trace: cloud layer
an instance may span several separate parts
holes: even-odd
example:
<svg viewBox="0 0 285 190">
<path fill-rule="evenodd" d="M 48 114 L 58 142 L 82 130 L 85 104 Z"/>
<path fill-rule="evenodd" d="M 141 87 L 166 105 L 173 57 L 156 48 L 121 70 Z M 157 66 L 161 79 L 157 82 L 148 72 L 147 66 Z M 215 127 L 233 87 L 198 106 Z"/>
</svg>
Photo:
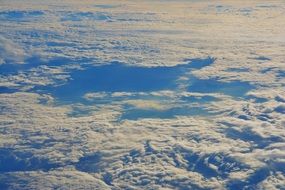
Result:
<svg viewBox="0 0 285 190">
<path fill-rule="evenodd" d="M 143 1 L 139 2 L 97 1 L 43 1 L 26 0 L 20 3 L 13 0 L 1 1 L 0 16 L 0 67 L 1 71 L 0 96 L 0 189 L 207 189 L 283 189 L 285 176 L 285 132 L 285 97 L 284 16 L 285 3 L 277 0 L 271 2 L 255 1 L 246 2 L 230 1 Z"/>
</svg>

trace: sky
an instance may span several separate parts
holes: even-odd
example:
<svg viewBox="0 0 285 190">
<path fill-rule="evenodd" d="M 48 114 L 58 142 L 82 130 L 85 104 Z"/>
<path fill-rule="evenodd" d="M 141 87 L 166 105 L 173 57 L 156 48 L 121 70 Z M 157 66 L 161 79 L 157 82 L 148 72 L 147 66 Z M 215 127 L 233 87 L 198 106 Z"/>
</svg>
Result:
<svg viewBox="0 0 285 190">
<path fill-rule="evenodd" d="M 234 190 L 262 189 L 285 190 L 285 34 L 285 2 L 281 0 L 253 0 L 249 1 L 233 0 L 167 0 L 143 1 L 83 0 L 42 1 L 32 0 L 0 0 L 0 189 L 18 190 L 33 189 L 53 190 L 81 189 L 115 190 L 119 189 L 180 190 Z"/>
</svg>

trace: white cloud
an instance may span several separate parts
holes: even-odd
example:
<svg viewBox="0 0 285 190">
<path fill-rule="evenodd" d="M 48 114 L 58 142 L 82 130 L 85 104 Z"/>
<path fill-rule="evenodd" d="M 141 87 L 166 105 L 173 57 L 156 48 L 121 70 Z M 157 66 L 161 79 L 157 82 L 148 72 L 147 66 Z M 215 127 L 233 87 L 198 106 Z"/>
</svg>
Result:
<svg viewBox="0 0 285 190">
<path fill-rule="evenodd" d="M 22 47 L 11 40 L 0 36 L 0 64 L 8 63 L 13 64 L 22 64 L 27 56 L 27 55 Z"/>
<path fill-rule="evenodd" d="M 165 110 L 170 108 L 170 105 L 166 105 L 164 101 L 164 103 L 162 102 L 150 100 L 141 100 L 137 99 L 135 100 L 127 100 L 123 102 L 123 103 L 134 106 L 135 107 L 139 109 L 154 110 L 152 109 L 157 110 Z"/>
<path fill-rule="evenodd" d="M 59 164 L 64 168 L 71 164 L 78 165 L 85 163 L 79 159 L 87 158 L 97 152 L 102 156 L 100 160 L 92 162 L 92 157 L 86 160 L 90 167 L 88 171 L 79 167 L 75 169 L 87 172 L 98 180 L 104 180 L 104 176 L 109 175 L 113 177 L 111 183 L 119 189 L 128 186 L 139 187 L 143 181 L 150 188 L 159 187 L 163 184 L 170 189 L 178 185 L 182 188 L 186 186 L 216 189 L 222 189 L 227 182 L 228 178 L 222 180 L 217 178 L 227 170 L 230 178 L 243 180 L 247 178 L 259 168 L 267 166 L 268 160 L 273 164 L 280 161 L 284 157 L 282 144 L 269 143 L 268 147 L 264 149 L 256 148 L 250 140 L 236 139 L 226 135 L 226 130 L 233 127 L 219 123 L 229 123 L 239 129 L 249 128 L 259 134 L 261 141 L 272 136 L 277 136 L 284 140 L 283 128 L 279 129 L 273 125 L 262 125 L 263 121 L 246 121 L 228 116 L 220 117 L 180 117 L 172 119 L 143 119 L 135 121 L 126 120 L 121 122 L 116 121 L 122 111 L 119 105 L 104 105 L 97 107 L 95 113 L 82 117 L 70 117 L 66 114 L 73 110 L 71 106 L 55 106 L 51 104 L 39 104 L 39 100 L 51 97 L 28 93 L 1 94 L 1 105 L 5 108 L 1 120 L 3 128 L 6 133 L 5 138 L 1 138 L 1 144 L 5 147 L 14 147 L 22 152 L 32 152 L 34 157 L 39 159 L 46 158 L 51 163 Z M 43 179 L 49 176 L 60 176 L 61 172 L 55 170 L 51 172 L 36 173 L 35 171 L 25 172 L 27 182 L 30 186 L 34 180 Z M 211 180 L 206 177 L 207 173 L 199 170 L 198 164 L 202 164 L 213 172 Z M 222 100 L 220 104 L 231 108 L 237 103 L 225 104 Z M 21 172 L 10 173 L 23 179 Z M 66 183 L 80 186 L 77 181 L 73 182 L 67 180 Z M 32 146 L 37 142 L 42 148 L 36 149 Z M 93 174 L 91 164 L 99 168 L 99 172 L 95 169 Z M 242 109 L 243 105 L 235 106 L 234 110 Z M 85 179 L 88 187 L 94 183 Z M 49 180 L 40 183 L 42 185 L 49 185 Z M 71 176 L 74 172 L 68 172 Z M 53 182 L 60 185 L 58 181 Z M 77 105 L 86 108 L 84 105 Z"/>
<path fill-rule="evenodd" d="M 33 171 L 18 171 L 2 174 L 8 181 L 17 178 L 9 184 L 15 189 L 24 181 L 29 188 L 52 188 L 69 185 L 77 189 L 92 189 L 95 185 L 99 189 L 110 189 L 112 184 L 115 189 L 133 188 L 137 189 L 143 186 L 150 189 L 169 189 L 186 187 L 216 189 L 225 189 L 228 182 L 232 180 L 246 181 L 261 168 L 266 168 L 272 172 L 256 186 L 263 188 L 278 189 L 283 183 L 285 174 L 272 169 L 279 163 L 284 163 L 284 77 L 280 76 L 280 71 L 284 71 L 284 3 L 276 1 L 266 8 L 254 8 L 261 2 L 257 1 L 242 2 L 234 1 L 224 2 L 221 13 L 215 5 L 209 7 L 207 2 L 189 2 L 167 1 L 126 3 L 122 6 L 106 9 L 94 6 L 94 2 L 68 1 L 57 2 L 53 1 L 34 2 L 28 0 L 17 9 L 26 10 L 44 10 L 44 15 L 33 22 L 14 22 L 7 20 L 1 20 L 0 63 L 22 63 L 31 52 L 37 52 L 44 61 L 45 66 L 41 65 L 13 74 L 1 75 L 1 86 L 15 87 L 25 91 L 35 86 L 64 84 L 70 77 L 70 72 L 81 69 L 84 64 L 104 64 L 115 60 L 131 65 L 148 66 L 170 66 L 181 64 L 185 59 L 212 56 L 218 59 L 213 64 L 183 76 L 184 82 L 193 75 L 200 78 L 217 78 L 222 81 L 249 81 L 257 88 L 247 93 L 251 98 L 237 98 L 215 93 L 194 93 L 183 90 L 169 90 L 150 92 L 91 92 L 84 95 L 89 105 L 80 104 L 64 105 L 57 104 L 55 97 L 33 93 L 4 93 L 0 94 L 1 116 L 0 145 L 2 149 L 9 148 L 18 153 L 26 153 L 36 160 L 47 159 L 49 163 L 61 165 L 49 171 L 34 171 L 43 169 L 36 165 Z M 210 96 L 220 100 L 207 102 L 204 106 L 209 112 L 216 113 L 210 116 L 182 116 L 171 119 L 157 119 L 118 120 L 124 112 L 123 104 L 128 104 L 141 109 L 163 110 L 172 105 L 201 105 L 180 100 L 189 97 L 201 98 Z M 80 21 L 61 21 L 67 13 L 83 15 Z M 56 57 L 67 57 L 67 63 L 52 66 L 50 60 Z M 2 12 L 14 8 L 16 0 L 3 1 Z M 100 13 L 93 18 L 85 18 L 84 13 L 104 12 L 105 22 L 99 19 Z M 87 160 L 90 165 L 89 171 L 81 171 L 80 165 L 91 156 L 91 160 Z M 76 109 L 89 113 L 74 117 L 70 116 Z M 97 99 L 111 100 L 104 104 L 98 104 Z M 95 153 L 102 155 L 98 161 L 92 157 Z M 242 13 L 245 8 L 252 10 L 249 15 Z M 106 0 L 95 3 L 106 4 Z M 208 172 L 201 170 L 202 165 Z M 258 98 L 266 99 L 259 102 Z M 271 58 L 264 60 L 260 57 Z"/>
</svg>

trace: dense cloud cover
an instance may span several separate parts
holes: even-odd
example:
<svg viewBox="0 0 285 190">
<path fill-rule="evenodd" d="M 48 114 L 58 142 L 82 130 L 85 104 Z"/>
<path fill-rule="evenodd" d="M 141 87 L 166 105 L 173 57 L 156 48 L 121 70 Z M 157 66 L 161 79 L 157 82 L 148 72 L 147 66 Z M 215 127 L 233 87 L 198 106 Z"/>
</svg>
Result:
<svg viewBox="0 0 285 190">
<path fill-rule="evenodd" d="M 266 1 L 147 1 L 69 1 L 3 0 L 0 7 L 0 109 L 0 189 L 182 189 L 284 189 L 285 185 L 285 40 L 284 36 L 285 4 L 282 0 Z"/>
</svg>

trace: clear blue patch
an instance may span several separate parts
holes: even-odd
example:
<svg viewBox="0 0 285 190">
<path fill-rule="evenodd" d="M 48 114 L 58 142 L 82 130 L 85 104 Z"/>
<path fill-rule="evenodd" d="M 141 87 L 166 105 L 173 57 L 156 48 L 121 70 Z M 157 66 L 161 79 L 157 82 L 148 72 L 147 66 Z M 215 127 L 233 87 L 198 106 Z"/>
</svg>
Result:
<svg viewBox="0 0 285 190">
<path fill-rule="evenodd" d="M 209 66 L 214 63 L 214 61 L 217 59 L 210 57 L 209 57 L 205 59 L 196 58 L 198 59 L 184 59 L 184 62 L 187 62 L 189 64 L 188 68 L 195 69 L 200 69 L 204 67 Z"/>
<path fill-rule="evenodd" d="M 194 102 L 202 104 L 205 103 L 215 101 L 219 101 L 219 98 L 213 97 L 214 96 L 205 95 L 207 96 L 202 96 L 200 97 L 196 96 L 182 97 L 181 100 L 183 100 L 187 102 L 193 103 Z"/>
<path fill-rule="evenodd" d="M 8 180 L 6 181 L 0 180 L 0 189 L 9 189 Z"/>
<path fill-rule="evenodd" d="M 268 99 L 267 98 L 263 98 L 250 95 L 245 98 L 247 100 L 252 100 L 256 103 L 264 103 L 268 101 Z"/>
<path fill-rule="evenodd" d="M 53 168 L 56 168 L 60 166 L 57 164 L 51 163 L 48 159 L 40 158 L 35 157 L 32 153 L 15 151 L 13 149 L 5 148 L 1 148 L 0 151 L 0 172 L 6 172 L 27 171 L 35 171 L 40 170 L 47 171 Z"/>
<path fill-rule="evenodd" d="M 285 105 L 283 104 L 284 105 L 280 105 L 275 108 L 274 111 L 282 114 L 285 114 Z"/>
<path fill-rule="evenodd" d="M 77 12 L 73 13 L 65 13 L 63 19 L 62 17 L 61 21 L 76 21 L 89 20 L 106 21 L 110 20 L 111 18 L 107 13 L 99 12 Z"/>
<path fill-rule="evenodd" d="M 276 75 L 280 78 L 285 78 L 285 70 L 280 70 L 276 73 L 279 73 Z"/>
<path fill-rule="evenodd" d="M 65 84 L 58 86 L 38 86 L 31 90 L 42 93 L 48 93 L 57 98 L 59 104 L 72 103 L 79 102 L 85 104 L 95 103 L 100 104 L 116 102 L 125 99 L 121 97 L 111 97 L 109 93 L 120 92 L 150 92 L 164 90 L 177 90 L 179 83 L 178 78 L 182 76 L 189 76 L 189 92 L 208 93 L 220 93 L 232 96 L 238 98 L 246 98 L 245 94 L 254 87 L 246 82 L 239 81 L 223 82 L 212 79 L 201 79 L 191 76 L 185 74 L 194 69 L 199 69 L 211 65 L 216 59 L 209 57 L 205 59 L 188 59 L 184 61 L 188 64 L 183 64 L 170 67 L 163 66 L 157 67 L 148 67 L 132 66 L 120 63 L 115 61 L 109 64 L 94 66 L 85 66 L 83 70 L 73 70 L 70 74 L 71 79 Z M 166 110 L 144 109 L 139 109 L 125 105 L 125 110 L 120 119 L 130 119 L 134 120 L 142 118 L 173 118 L 177 116 L 190 116 L 203 115 L 208 116 L 213 114 L 205 110 L 203 106 L 190 108 L 186 106 L 182 107 L 180 106 Z M 212 101 L 218 101 L 218 98 L 207 95 L 199 97 L 182 97 L 178 100 L 186 104 L 196 102 L 196 103 L 205 104 Z M 86 94 L 91 92 L 104 92 L 109 94 L 106 100 L 105 98 L 89 102 L 82 97 Z M 83 110 L 75 108 L 69 115 L 72 117 L 87 114 L 93 110 Z M 147 96 L 142 99 L 154 100 L 158 97 L 152 96 Z M 51 65 L 61 64 L 63 62 L 55 60 Z M 135 99 L 140 98 L 136 95 L 132 97 L 127 97 L 127 99 Z"/>
<path fill-rule="evenodd" d="M 6 60 L 6 64 L 0 64 L 0 71 L 2 76 L 5 76 L 12 75 L 16 74 L 21 71 L 21 72 L 28 71 L 28 70 L 36 67 L 40 65 L 44 65 L 40 59 L 40 58 L 35 56 L 30 58 L 29 58 L 25 60 L 25 64 L 16 64 L 12 61 L 10 60 Z"/>
<path fill-rule="evenodd" d="M 3 86 L 0 86 L 0 94 L 7 93 L 13 93 L 19 91 L 16 89 Z"/>
<path fill-rule="evenodd" d="M 77 45 L 75 43 L 67 42 L 59 42 L 53 41 L 50 41 L 46 42 L 46 45 L 50 47 L 74 47 Z"/>
<path fill-rule="evenodd" d="M 256 60 L 265 61 L 270 61 L 271 59 L 267 57 L 263 56 L 260 56 L 255 58 Z"/>
<path fill-rule="evenodd" d="M 146 109 L 142 109 L 130 108 L 125 110 L 120 119 L 121 120 L 126 120 L 124 119 L 132 120 L 136 120 L 146 118 L 158 118 L 165 119 L 174 118 L 177 116 L 208 116 L 213 115 L 212 113 L 208 112 L 202 107 L 191 107 L 193 108 L 185 107 L 176 107 L 178 108 L 173 108 L 165 110 Z"/>
<path fill-rule="evenodd" d="M 213 79 L 201 79 L 195 78 L 189 83 L 191 83 L 188 89 L 189 92 L 208 93 L 220 93 L 231 96 L 236 97 L 242 97 L 248 92 L 253 89 L 254 89 L 254 86 L 247 82 L 238 81 L 224 82 Z"/>
<path fill-rule="evenodd" d="M 211 58 L 204 59 L 206 60 L 200 59 L 197 61 L 193 60 L 193 63 L 189 64 L 184 64 L 171 67 L 148 67 L 130 66 L 116 62 L 106 65 L 87 67 L 83 70 L 77 70 L 71 73 L 70 74 L 72 79 L 65 85 L 54 87 L 52 86 L 38 87 L 33 90 L 40 90 L 41 92 L 50 93 L 54 96 L 63 101 L 78 101 L 82 100 L 82 96 L 87 93 L 94 92 L 148 92 L 162 90 L 173 89 L 177 89 L 177 79 L 183 74 L 201 62 L 209 64 L 215 60 Z"/>
<path fill-rule="evenodd" d="M 4 20 L 3 19 L 11 21 L 22 21 L 22 20 L 31 18 L 35 17 L 39 17 L 44 15 L 44 12 L 42 11 L 37 11 L 39 10 L 33 11 L 22 11 L 14 10 L 12 11 L 6 11 L 0 12 L 0 20 Z"/>
</svg>

